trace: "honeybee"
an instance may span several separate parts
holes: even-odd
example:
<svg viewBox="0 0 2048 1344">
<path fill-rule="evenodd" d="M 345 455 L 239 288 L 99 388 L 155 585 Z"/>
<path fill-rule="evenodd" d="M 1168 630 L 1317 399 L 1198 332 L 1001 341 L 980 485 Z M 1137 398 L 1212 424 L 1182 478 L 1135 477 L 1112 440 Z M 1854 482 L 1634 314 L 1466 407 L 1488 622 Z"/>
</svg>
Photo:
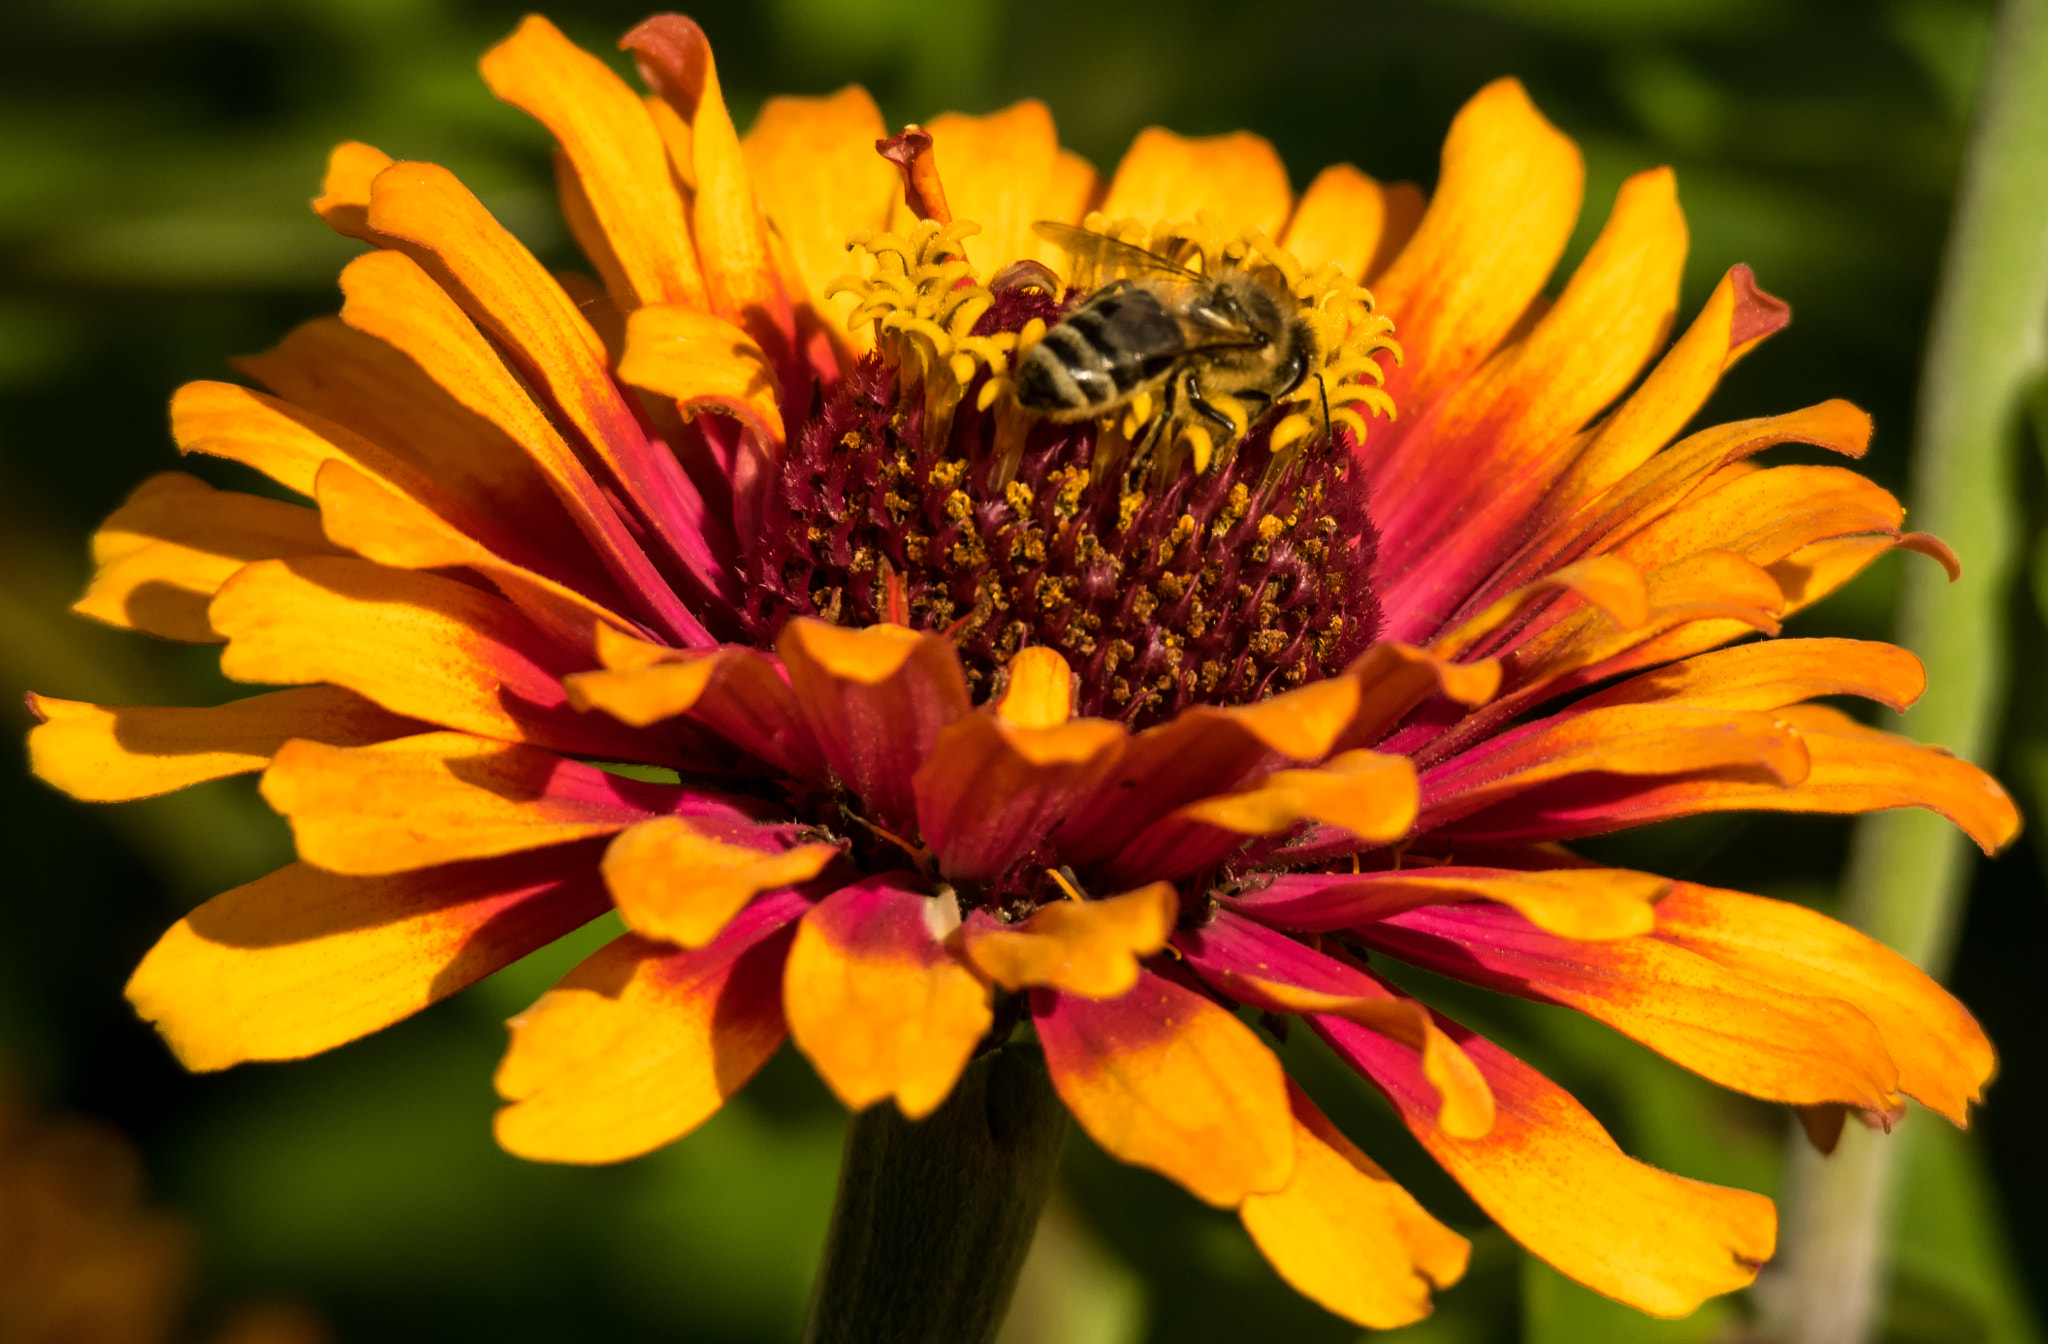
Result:
<svg viewBox="0 0 2048 1344">
<path fill-rule="evenodd" d="M 1212 423 L 1225 443 L 1245 427 L 1217 402 L 1232 398 L 1250 422 L 1304 382 L 1317 354 L 1315 334 L 1290 293 L 1261 272 L 1228 266 L 1208 275 L 1133 244 L 1056 221 L 1039 221 L 1033 230 L 1079 259 L 1132 274 L 1099 288 L 1025 353 L 1016 375 L 1016 398 L 1023 407 L 1055 420 L 1069 421 L 1106 415 L 1144 393 L 1157 393 L 1163 408 L 1147 441 L 1181 415 L 1192 414 Z"/>
</svg>

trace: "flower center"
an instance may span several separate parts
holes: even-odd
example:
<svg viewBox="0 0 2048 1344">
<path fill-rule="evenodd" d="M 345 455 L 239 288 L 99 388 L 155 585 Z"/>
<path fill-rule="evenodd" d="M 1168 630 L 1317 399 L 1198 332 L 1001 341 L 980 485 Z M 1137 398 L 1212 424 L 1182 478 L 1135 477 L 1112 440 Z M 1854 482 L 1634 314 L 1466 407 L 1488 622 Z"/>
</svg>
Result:
<svg viewBox="0 0 2048 1344">
<path fill-rule="evenodd" d="M 1014 263 L 985 286 L 975 283 L 957 241 L 976 226 L 925 222 L 910 237 L 855 235 L 878 262 L 873 277 L 849 283 L 876 324 L 877 347 L 792 436 L 762 526 L 750 540 L 745 620 L 763 643 L 798 614 L 856 627 L 885 621 L 946 632 L 956 644 L 977 700 L 998 692 L 1010 657 L 1034 644 L 1061 650 L 1079 677 L 1079 712 L 1146 726 L 1194 704 L 1242 704 L 1338 671 L 1375 638 L 1381 619 L 1372 573 L 1377 541 L 1353 447 L 1368 410 L 1390 415 L 1374 353 L 1395 348 L 1367 295 L 1331 272 L 1304 278 L 1292 258 L 1257 236 L 1202 245 L 1178 230 L 1156 230 L 1149 249 L 1187 273 L 1136 295 L 1171 312 L 1233 285 L 1278 298 L 1297 343 L 1273 357 L 1259 334 L 1226 346 L 1240 364 L 1232 378 L 1216 367 L 1224 355 L 1193 348 L 1159 358 L 1126 389 L 1072 415 L 1022 405 L 1017 373 L 1035 345 L 1068 360 L 1137 361 L 1100 322 L 1066 320 L 1132 289 L 1112 255 L 1078 256 L 1069 287 L 1036 262 Z M 1129 235 L 1091 218 L 1092 233 L 1112 240 Z M 1075 344 L 1082 332 L 1095 340 L 1094 357 Z"/>
</svg>

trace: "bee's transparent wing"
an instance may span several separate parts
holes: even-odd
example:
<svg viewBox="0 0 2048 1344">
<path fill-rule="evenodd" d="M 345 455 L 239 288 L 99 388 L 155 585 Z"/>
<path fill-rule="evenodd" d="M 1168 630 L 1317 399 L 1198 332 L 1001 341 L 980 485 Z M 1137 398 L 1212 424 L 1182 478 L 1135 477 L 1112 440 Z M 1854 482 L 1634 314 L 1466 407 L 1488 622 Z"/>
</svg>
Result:
<svg viewBox="0 0 2048 1344">
<path fill-rule="evenodd" d="M 1094 266 L 1100 271 L 1166 275 L 1181 279 L 1199 279 L 1198 273 L 1170 259 L 1130 243 L 1058 221 L 1042 220 L 1032 224 L 1033 232 L 1061 248 L 1077 261 Z"/>
</svg>

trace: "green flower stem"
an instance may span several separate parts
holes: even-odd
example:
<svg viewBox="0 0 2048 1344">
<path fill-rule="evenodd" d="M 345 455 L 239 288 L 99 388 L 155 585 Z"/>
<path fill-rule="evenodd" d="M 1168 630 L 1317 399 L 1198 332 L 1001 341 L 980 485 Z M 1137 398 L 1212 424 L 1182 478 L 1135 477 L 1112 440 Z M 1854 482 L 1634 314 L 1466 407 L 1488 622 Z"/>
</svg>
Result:
<svg viewBox="0 0 2048 1344">
<path fill-rule="evenodd" d="M 946 1103 L 925 1119 L 911 1123 L 886 1101 L 854 1116 L 849 1125 L 838 1192 L 804 1344 L 989 1344 L 1002 1322 L 1055 1173 L 1068 1119 L 1035 1046 L 1012 1044 L 973 1061 Z"/>
<path fill-rule="evenodd" d="M 1931 565 L 1906 568 L 1896 639 L 1922 659 L 1928 671 L 1928 691 L 1906 717 L 1905 732 L 1980 764 L 1991 765 L 2006 687 L 2008 654 L 2003 617 L 2017 558 L 2016 445 L 2023 400 L 2041 371 L 2048 338 L 2048 0 L 2002 0 L 1959 190 L 1923 371 L 1910 494 L 1913 526 L 1949 541 L 1963 562 L 1965 576 L 1951 587 Z M 1851 1126 L 1835 1156 L 1823 1162 L 1801 1145 L 1791 1176 L 1781 1264 L 1763 1300 L 1773 1333 L 1796 1344 L 1864 1344 L 1879 1328 L 1897 1144 Z M 1939 977 L 1947 970 L 1973 861 L 1963 836 L 1933 814 L 1915 810 L 1876 815 L 1860 823 L 1845 881 L 1845 917 Z"/>
</svg>

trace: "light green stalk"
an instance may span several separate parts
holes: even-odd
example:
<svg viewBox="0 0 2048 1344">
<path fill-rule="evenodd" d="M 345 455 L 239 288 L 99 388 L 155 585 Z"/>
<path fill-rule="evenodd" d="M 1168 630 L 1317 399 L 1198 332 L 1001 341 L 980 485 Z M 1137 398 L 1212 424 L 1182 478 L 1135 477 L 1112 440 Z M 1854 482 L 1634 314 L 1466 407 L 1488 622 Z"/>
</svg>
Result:
<svg viewBox="0 0 2048 1344">
<path fill-rule="evenodd" d="M 1992 764 L 2006 687 L 2008 652 L 2003 617 L 2017 558 L 2017 432 L 2025 394 L 2041 373 L 2048 344 L 2048 0 L 2002 0 L 1959 189 L 1923 370 L 1910 490 L 1911 526 L 1946 539 L 1963 561 L 1965 575 L 1953 586 L 1931 565 L 1907 566 L 1896 638 L 1926 664 L 1929 689 L 1907 716 L 1904 731 L 1982 765 Z M 1801 1146 L 1792 1169 L 1780 1264 L 1762 1296 L 1771 1333 L 1794 1344 L 1866 1344 L 1881 1323 L 1893 1181 L 1901 1135 L 1889 1141 L 1851 1127 L 1836 1155 L 1823 1161 Z M 1869 817 L 1859 826 L 1845 883 L 1845 916 L 1938 977 L 1947 969 L 1975 856 L 1952 826 L 1926 811 L 1901 811 Z M 1940 1122 L 1918 1114 L 1908 1126 Z"/>
</svg>

